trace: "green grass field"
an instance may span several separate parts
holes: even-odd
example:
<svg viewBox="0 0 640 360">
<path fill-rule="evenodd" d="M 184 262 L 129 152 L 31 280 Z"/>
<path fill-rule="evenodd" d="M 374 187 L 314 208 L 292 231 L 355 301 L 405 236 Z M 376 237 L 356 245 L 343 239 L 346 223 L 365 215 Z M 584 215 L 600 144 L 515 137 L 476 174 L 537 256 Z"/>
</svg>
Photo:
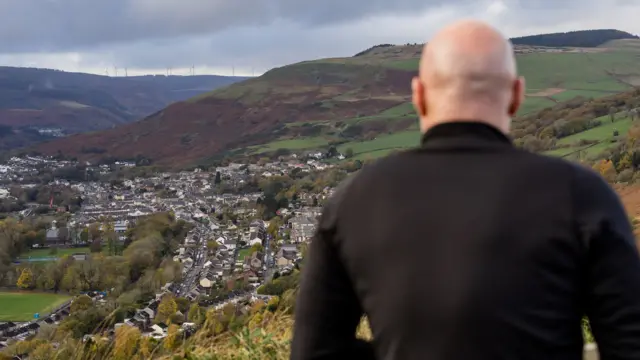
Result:
<svg viewBox="0 0 640 360">
<path fill-rule="evenodd" d="M 607 116 L 599 118 L 602 122 L 600 126 L 563 138 L 558 141 L 558 144 L 574 144 L 582 140 L 601 141 L 614 138 L 613 134 L 616 129 L 620 135 L 623 135 L 627 133 L 632 124 L 631 118 L 617 120 L 612 123 Z"/>
<path fill-rule="evenodd" d="M 60 257 L 77 253 L 90 253 L 89 247 L 82 247 L 78 248 L 58 248 L 56 253 L 54 254 L 51 253 L 51 249 L 33 249 L 20 255 L 19 259 L 38 258 Z"/>
<path fill-rule="evenodd" d="M 293 150 L 301 150 L 320 147 L 328 145 L 328 140 L 322 137 L 310 137 L 308 138 L 288 139 L 275 141 L 261 145 L 255 146 L 248 148 L 249 152 L 256 154 L 274 151 L 283 148 Z"/>
<path fill-rule="evenodd" d="M 350 142 L 342 144 L 338 147 L 338 150 L 343 153 L 349 148 L 353 149 L 354 156 L 359 159 L 364 159 L 368 157 L 375 158 L 385 155 L 391 151 L 398 149 L 402 149 L 412 147 L 419 145 L 420 139 L 420 133 L 417 131 L 405 131 L 387 135 L 382 135 L 373 140 L 365 141 Z"/>
<path fill-rule="evenodd" d="M 554 100 L 563 101 L 569 100 L 577 96 L 596 97 L 605 96 L 631 88 L 630 84 L 625 83 L 625 78 L 631 75 L 640 76 L 640 69 L 638 65 L 638 52 L 632 51 L 612 51 L 597 53 L 538 53 L 518 55 L 516 59 L 519 71 L 525 78 L 527 91 L 530 94 L 549 88 L 565 89 L 565 91 L 551 96 Z M 554 102 L 543 97 L 528 97 L 519 114 L 524 114 L 547 107 L 553 106 Z M 406 70 L 412 70 L 417 69 L 418 59 L 391 61 L 389 67 Z"/>
<path fill-rule="evenodd" d="M 518 112 L 519 115 L 523 115 L 534 112 L 541 109 L 554 106 L 556 103 L 548 98 L 542 97 L 537 97 L 527 96 L 519 111 Z"/>
<path fill-rule="evenodd" d="M 246 257 L 250 255 L 251 248 L 249 248 L 239 249 L 237 259 L 243 261 Z"/>
<path fill-rule="evenodd" d="M 34 314 L 39 313 L 42 317 L 71 298 L 65 295 L 44 293 L 26 292 L 0 292 L 0 321 L 29 321 L 34 319 Z"/>
<path fill-rule="evenodd" d="M 544 153 L 553 156 L 565 157 L 580 152 L 580 156 L 595 156 L 612 147 L 616 146 L 616 138 L 613 131 L 618 130 L 619 136 L 624 136 L 633 124 L 630 118 L 619 119 L 612 123 L 607 115 L 598 119 L 603 123 L 600 126 L 578 133 L 566 137 L 558 140 L 557 145 L 569 145 L 569 146 L 548 151 Z M 581 145 L 580 140 L 596 141 L 599 143 L 587 145 Z"/>
<path fill-rule="evenodd" d="M 560 102 L 571 100 L 579 96 L 586 98 L 596 98 L 610 95 L 613 93 L 605 91 L 587 90 L 566 90 L 562 92 L 553 95 L 550 97 Z"/>
</svg>

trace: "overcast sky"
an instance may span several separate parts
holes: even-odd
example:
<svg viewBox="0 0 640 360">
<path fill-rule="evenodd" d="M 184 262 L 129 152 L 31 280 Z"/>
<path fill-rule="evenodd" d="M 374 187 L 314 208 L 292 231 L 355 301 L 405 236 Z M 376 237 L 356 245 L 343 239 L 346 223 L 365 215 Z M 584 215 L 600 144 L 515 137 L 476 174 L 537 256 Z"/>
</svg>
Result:
<svg viewBox="0 0 640 360">
<path fill-rule="evenodd" d="M 337 0 L 0 0 L 0 65 L 42 67 L 104 74 L 107 67 L 110 75 L 115 75 L 114 66 L 118 68 L 118 75 L 122 76 L 126 67 L 129 74 L 163 73 L 171 66 L 173 74 L 187 74 L 193 64 L 197 74 L 212 73 L 230 75 L 235 68 L 235 75 L 257 75 L 271 68 L 299 61 L 325 57 L 350 56 L 373 45 L 385 43 L 425 42 L 441 26 L 455 19 L 471 17 L 488 20 L 510 37 L 548 32 L 601 28 L 614 28 L 640 35 L 640 0 Z"/>
</svg>

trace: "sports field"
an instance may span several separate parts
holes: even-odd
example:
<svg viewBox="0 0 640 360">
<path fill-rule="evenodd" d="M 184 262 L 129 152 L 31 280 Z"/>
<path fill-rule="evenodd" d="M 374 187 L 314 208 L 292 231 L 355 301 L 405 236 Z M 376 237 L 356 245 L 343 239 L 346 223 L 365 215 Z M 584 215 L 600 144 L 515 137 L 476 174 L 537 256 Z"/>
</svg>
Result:
<svg viewBox="0 0 640 360">
<path fill-rule="evenodd" d="M 47 314 L 71 298 L 66 295 L 44 293 L 26 292 L 0 292 L 0 321 L 29 321 L 34 319 L 34 314 L 38 313 L 42 316 Z"/>
<path fill-rule="evenodd" d="M 58 248 L 53 254 L 51 249 L 33 249 L 20 255 L 19 259 L 40 258 L 62 257 L 68 255 L 79 253 L 90 253 L 89 247 L 80 247 L 76 248 Z"/>
</svg>

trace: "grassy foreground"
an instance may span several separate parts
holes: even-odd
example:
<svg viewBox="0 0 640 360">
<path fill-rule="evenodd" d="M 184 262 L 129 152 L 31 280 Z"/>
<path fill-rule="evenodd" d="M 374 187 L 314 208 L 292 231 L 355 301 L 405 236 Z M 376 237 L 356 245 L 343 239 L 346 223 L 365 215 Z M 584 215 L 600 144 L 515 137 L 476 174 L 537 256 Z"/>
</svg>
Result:
<svg viewBox="0 0 640 360">
<path fill-rule="evenodd" d="M 248 314 L 246 324 L 240 327 L 225 329 L 212 310 L 207 312 L 206 319 L 196 334 L 186 339 L 176 336 L 177 325 L 170 325 L 168 337 L 160 342 L 141 335 L 138 329 L 124 326 L 116 330 L 114 340 L 110 341 L 106 338 L 96 338 L 92 341 L 86 342 L 71 339 L 57 340 L 59 345 L 54 348 L 47 338 L 39 337 L 18 343 L 0 353 L 0 360 L 9 359 L 9 356 L 20 353 L 28 353 L 31 358 L 39 360 L 60 359 L 78 360 L 83 359 L 117 359 L 128 360 L 161 359 L 220 360 L 289 360 L 294 321 L 289 309 L 274 310 L 268 305 L 256 311 L 256 307 Z M 356 332 L 357 338 L 372 341 L 372 333 L 366 318 L 363 318 Z M 583 323 L 583 331 L 585 342 L 593 342 L 586 319 Z"/>
</svg>

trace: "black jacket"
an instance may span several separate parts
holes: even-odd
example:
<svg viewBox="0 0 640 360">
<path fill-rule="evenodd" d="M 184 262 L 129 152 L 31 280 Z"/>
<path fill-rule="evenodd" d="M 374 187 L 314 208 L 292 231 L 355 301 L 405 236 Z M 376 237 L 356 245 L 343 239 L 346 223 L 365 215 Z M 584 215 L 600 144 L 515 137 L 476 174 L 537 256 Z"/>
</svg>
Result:
<svg viewBox="0 0 640 360">
<path fill-rule="evenodd" d="M 303 269 L 303 277 L 296 310 L 291 359 L 348 359 L 521 360 L 577 360 L 582 358 L 581 317 L 588 314 L 603 360 L 640 360 L 640 263 L 629 221 L 616 194 L 599 175 L 577 164 L 516 149 L 505 135 L 484 124 L 462 122 L 438 125 L 426 133 L 420 148 L 388 157 L 366 167 L 341 185 L 325 208 Z M 355 340 L 354 332 L 363 314 L 368 315 L 374 338 L 372 345 Z"/>
</svg>

